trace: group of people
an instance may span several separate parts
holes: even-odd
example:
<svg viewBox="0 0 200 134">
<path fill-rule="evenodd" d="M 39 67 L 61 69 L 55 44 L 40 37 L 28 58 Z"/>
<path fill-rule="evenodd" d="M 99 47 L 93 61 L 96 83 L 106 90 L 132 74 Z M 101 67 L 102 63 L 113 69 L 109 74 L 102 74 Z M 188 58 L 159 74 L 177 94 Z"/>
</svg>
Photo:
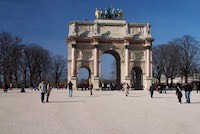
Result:
<svg viewBox="0 0 200 134">
<path fill-rule="evenodd" d="M 182 102 L 182 96 L 183 98 L 182 90 L 186 91 L 185 92 L 185 94 L 186 102 L 184 103 L 190 103 L 190 94 L 192 90 L 192 86 L 190 84 L 186 83 L 182 85 L 178 83 L 177 84 L 176 89 L 176 93 L 178 100 L 179 104 L 183 103 Z M 154 84 L 152 84 L 149 89 L 150 95 L 152 99 L 153 97 L 154 92 L 156 89 L 158 87 Z"/>
<path fill-rule="evenodd" d="M 52 88 L 49 83 L 46 83 L 43 79 L 42 81 L 39 85 L 38 88 L 41 92 L 41 102 L 44 103 L 45 97 L 45 93 L 46 95 L 46 102 L 49 102 L 49 99 L 50 93 L 52 89 Z"/>
<path fill-rule="evenodd" d="M 11 85 L 9 85 L 5 83 L 5 85 L 3 82 L 2 87 L 4 92 L 8 92 L 8 88 L 10 90 L 12 90 L 12 83 L 9 84 Z"/>
<path fill-rule="evenodd" d="M 184 103 L 190 103 L 190 93 L 192 90 L 192 86 L 190 84 L 186 83 L 182 85 L 178 83 L 176 87 L 176 93 L 178 100 L 178 101 L 181 105 L 182 101 L 183 100 L 181 100 L 183 96 L 182 94 L 182 90 L 186 91 L 185 92 L 185 94 L 186 102 Z M 50 101 L 49 100 L 49 96 L 52 89 L 52 88 L 49 83 L 46 83 L 43 79 L 41 83 L 40 83 L 38 87 L 41 92 L 41 102 L 44 102 L 45 96 L 46 93 L 46 102 Z M 120 86 L 123 88 L 125 92 L 125 96 L 127 97 L 129 93 L 130 87 L 128 83 L 124 83 Z M 154 92 L 157 88 L 157 85 L 153 84 L 152 84 L 149 89 L 150 95 L 152 99 L 153 97 Z M 69 93 L 69 97 L 72 97 L 73 95 L 73 83 L 70 81 L 68 84 Z M 93 91 L 92 93 L 93 88 L 93 84 L 91 84 L 93 83 L 89 84 L 90 95 L 93 95 Z"/>
<path fill-rule="evenodd" d="M 178 83 L 176 89 L 176 96 L 177 94 L 178 101 L 181 105 L 182 101 L 181 99 L 183 95 L 182 94 L 182 90 L 186 91 L 185 92 L 185 94 L 186 102 L 184 103 L 190 103 L 190 94 L 192 90 L 192 86 L 190 84 L 186 83 L 183 85 L 182 85 Z"/>
<path fill-rule="evenodd" d="M 69 97 L 72 97 L 73 91 L 73 83 L 70 81 L 68 84 L 69 93 Z M 89 85 L 88 87 L 90 91 L 90 95 L 93 95 L 92 91 L 93 89 L 93 84 L 92 83 L 90 84 Z"/>
</svg>

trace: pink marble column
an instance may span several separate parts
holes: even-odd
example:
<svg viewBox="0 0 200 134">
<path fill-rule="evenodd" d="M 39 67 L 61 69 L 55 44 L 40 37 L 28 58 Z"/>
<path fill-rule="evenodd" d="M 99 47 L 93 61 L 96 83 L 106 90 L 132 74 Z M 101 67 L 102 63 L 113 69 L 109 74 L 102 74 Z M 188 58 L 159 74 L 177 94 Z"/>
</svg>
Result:
<svg viewBox="0 0 200 134">
<path fill-rule="evenodd" d="M 125 76 L 128 77 L 129 75 L 129 46 L 127 45 L 125 45 Z"/>
<path fill-rule="evenodd" d="M 75 44 L 72 44 L 71 57 L 71 76 L 75 76 L 76 73 L 75 70 L 76 72 L 75 67 Z"/>
<path fill-rule="evenodd" d="M 97 78 L 98 74 L 98 45 L 94 45 L 94 76 L 96 76 Z"/>
<path fill-rule="evenodd" d="M 147 46 L 146 49 L 146 75 L 147 77 L 151 77 L 151 73 L 149 72 L 151 72 L 150 65 L 150 46 Z"/>
</svg>

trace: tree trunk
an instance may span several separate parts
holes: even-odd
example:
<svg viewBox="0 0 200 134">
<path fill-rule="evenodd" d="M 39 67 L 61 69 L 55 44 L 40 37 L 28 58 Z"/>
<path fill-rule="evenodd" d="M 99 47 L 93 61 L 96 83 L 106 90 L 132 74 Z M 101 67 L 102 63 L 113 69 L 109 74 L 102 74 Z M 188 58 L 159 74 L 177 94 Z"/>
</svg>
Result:
<svg viewBox="0 0 200 134">
<path fill-rule="evenodd" d="M 171 77 L 171 82 L 170 87 L 174 86 L 173 85 L 173 77 Z"/>
</svg>

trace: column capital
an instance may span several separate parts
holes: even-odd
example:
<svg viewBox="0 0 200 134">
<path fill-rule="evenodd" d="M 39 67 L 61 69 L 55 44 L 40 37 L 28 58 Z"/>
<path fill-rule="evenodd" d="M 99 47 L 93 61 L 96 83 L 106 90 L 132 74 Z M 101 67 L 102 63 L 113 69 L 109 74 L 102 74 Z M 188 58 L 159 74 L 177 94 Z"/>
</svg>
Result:
<svg viewBox="0 0 200 134">
<path fill-rule="evenodd" d="M 94 48 L 98 48 L 98 44 L 93 44 Z"/>
<path fill-rule="evenodd" d="M 72 46 L 72 48 L 76 48 L 77 45 L 75 44 L 71 44 Z"/>
<path fill-rule="evenodd" d="M 131 47 L 128 45 L 123 46 L 126 48 L 124 49 L 129 49 Z"/>
<path fill-rule="evenodd" d="M 145 49 L 151 49 L 151 46 L 144 46 Z"/>
<path fill-rule="evenodd" d="M 99 44 L 98 38 L 97 37 L 93 37 L 93 40 L 92 44 L 94 45 Z"/>
</svg>

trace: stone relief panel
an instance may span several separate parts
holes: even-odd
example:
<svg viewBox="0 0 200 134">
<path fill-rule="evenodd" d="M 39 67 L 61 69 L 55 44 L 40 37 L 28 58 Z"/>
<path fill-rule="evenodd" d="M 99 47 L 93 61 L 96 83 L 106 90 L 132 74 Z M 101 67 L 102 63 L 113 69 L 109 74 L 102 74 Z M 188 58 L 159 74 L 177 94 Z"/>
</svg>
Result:
<svg viewBox="0 0 200 134">
<path fill-rule="evenodd" d="M 92 50 L 82 50 L 82 58 L 83 60 L 87 60 L 91 59 L 93 55 Z"/>
<path fill-rule="evenodd" d="M 134 60 L 135 61 L 143 61 L 144 59 L 144 52 L 142 51 L 133 51 L 131 52 L 130 53 L 130 59 Z"/>
<path fill-rule="evenodd" d="M 144 32 L 143 27 L 131 27 L 130 30 L 130 35 L 134 38 L 140 38 L 140 36 L 143 36 Z"/>
<path fill-rule="evenodd" d="M 69 37 L 71 35 L 75 36 L 76 34 L 76 27 L 75 23 L 71 23 L 70 25 L 69 23 Z"/>
<path fill-rule="evenodd" d="M 120 31 L 124 31 L 124 28 L 119 26 L 111 27 L 113 26 L 103 26 L 99 27 L 100 32 L 99 30 L 101 36 L 104 38 L 121 38 L 125 35 L 124 34 L 123 32 L 118 32 Z"/>
<path fill-rule="evenodd" d="M 78 28 L 78 36 L 83 37 L 91 37 L 93 34 L 93 25 L 87 25 L 89 26 L 83 25 L 79 25 Z"/>
<path fill-rule="evenodd" d="M 77 51 L 77 59 L 79 59 L 79 60 L 83 58 L 83 56 L 82 51 L 78 50 Z"/>
</svg>

